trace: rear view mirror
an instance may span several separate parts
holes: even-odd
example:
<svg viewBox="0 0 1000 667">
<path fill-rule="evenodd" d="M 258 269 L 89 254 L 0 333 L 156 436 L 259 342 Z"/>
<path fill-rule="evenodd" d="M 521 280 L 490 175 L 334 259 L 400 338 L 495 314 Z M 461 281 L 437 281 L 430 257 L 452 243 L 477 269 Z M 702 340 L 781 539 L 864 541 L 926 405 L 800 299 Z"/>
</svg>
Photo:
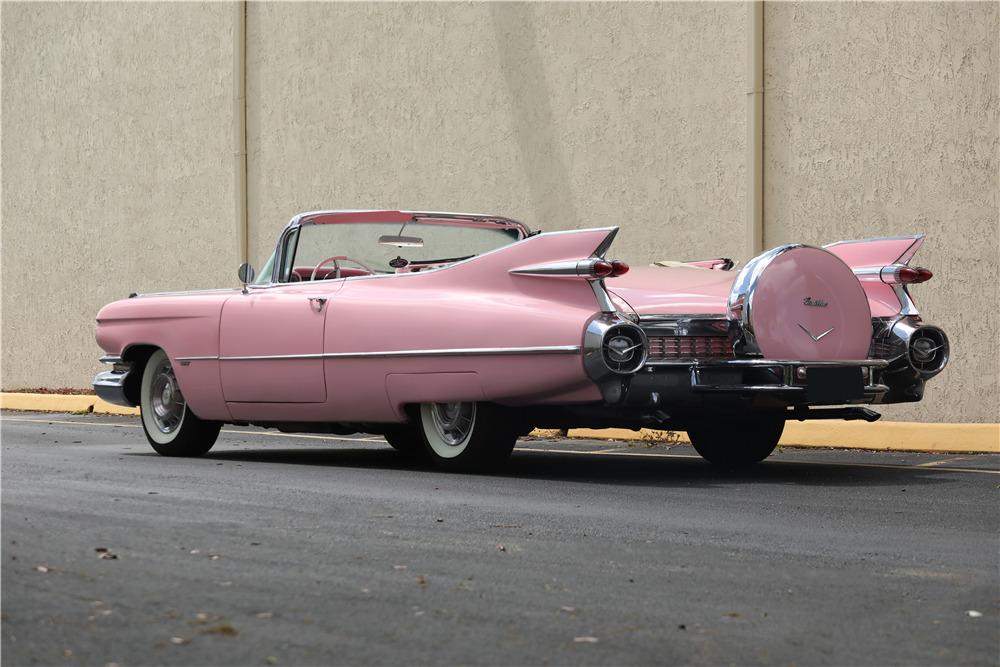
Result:
<svg viewBox="0 0 1000 667">
<path fill-rule="evenodd" d="M 418 237 L 413 237 L 394 235 L 384 235 L 379 237 L 378 243 L 381 245 L 397 247 L 412 247 L 419 248 L 423 247 L 424 243 L 423 239 Z"/>
<path fill-rule="evenodd" d="M 245 285 L 252 282 L 255 276 L 255 271 L 251 264 L 247 263 L 240 264 L 238 271 L 238 276 L 240 281 Z"/>
</svg>

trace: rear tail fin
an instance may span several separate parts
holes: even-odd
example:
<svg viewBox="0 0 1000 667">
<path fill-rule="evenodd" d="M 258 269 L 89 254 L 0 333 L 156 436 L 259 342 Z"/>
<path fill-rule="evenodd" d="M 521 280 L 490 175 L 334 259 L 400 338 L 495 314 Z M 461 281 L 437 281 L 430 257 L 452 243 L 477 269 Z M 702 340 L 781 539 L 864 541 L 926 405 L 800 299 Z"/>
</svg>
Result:
<svg viewBox="0 0 1000 667">
<path fill-rule="evenodd" d="M 853 269 L 875 266 L 896 265 L 907 265 L 922 245 L 925 239 L 924 233 L 907 236 L 840 241 L 824 246 L 824 248 L 839 257 Z"/>
<path fill-rule="evenodd" d="M 823 247 L 842 260 L 852 269 L 864 288 L 874 317 L 884 317 L 900 314 L 915 316 L 918 312 L 907 289 L 907 285 L 924 282 L 934 276 L 930 270 L 920 267 L 910 267 L 909 263 L 924 242 L 925 234 L 835 242 Z"/>
</svg>

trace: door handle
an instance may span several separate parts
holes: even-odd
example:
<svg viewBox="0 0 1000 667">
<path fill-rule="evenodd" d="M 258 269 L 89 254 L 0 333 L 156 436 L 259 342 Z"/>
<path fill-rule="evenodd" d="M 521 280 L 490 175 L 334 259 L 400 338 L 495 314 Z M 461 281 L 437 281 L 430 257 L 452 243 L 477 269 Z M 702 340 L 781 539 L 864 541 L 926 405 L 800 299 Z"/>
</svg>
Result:
<svg viewBox="0 0 1000 667">
<path fill-rule="evenodd" d="M 321 311 L 326 303 L 328 299 L 323 297 L 308 297 L 308 300 L 313 304 L 318 305 L 318 310 Z"/>
</svg>

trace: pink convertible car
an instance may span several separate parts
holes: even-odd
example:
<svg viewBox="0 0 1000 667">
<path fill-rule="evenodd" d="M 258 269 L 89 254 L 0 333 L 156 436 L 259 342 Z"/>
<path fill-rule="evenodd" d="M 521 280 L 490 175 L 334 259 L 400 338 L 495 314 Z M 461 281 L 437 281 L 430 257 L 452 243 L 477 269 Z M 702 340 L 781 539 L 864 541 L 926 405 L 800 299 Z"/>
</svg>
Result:
<svg viewBox="0 0 1000 667">
<path fill-rule="evenodd" d="M 254 424 L 290 432 L 379 433 L 396 449 L 452 469 L 484 469 L 504 462 L 518 438 L 535 428 L 648 427 L 686 431 L 698 452 L 712 463 L 733 467 L 762 461 L 774 450 L 787 419 L 879 419 L 865 404 L 920 401 L 925 381 L 941 371 L 949 360 L 949 341 L 941 329 L 923 324 L 906 287 L 932 277 L 928 270 L 907 265 L 924 240 L 922 235 L 839 242 L 821 248 L 790 243 L 767 251 L 737 270 L 728 258 L 633 267 L 606 257 L 618 228 L 536 233 L 515 220 L 489 215 L 399 211 L 321 211 L 296 215 L 281 233 L 275 251 L 257 276 L 247 264 L 239 269 L 244 288 L 134 295 L 103 307 L 97 318 L 96 339 L 113 368 L 96 376 L 93 388 L 107 402 L 140 407 L 143 427 L 151 446 L 163 455 L 198 456 L 210 450 L 223 423 Z"/>
</svg>

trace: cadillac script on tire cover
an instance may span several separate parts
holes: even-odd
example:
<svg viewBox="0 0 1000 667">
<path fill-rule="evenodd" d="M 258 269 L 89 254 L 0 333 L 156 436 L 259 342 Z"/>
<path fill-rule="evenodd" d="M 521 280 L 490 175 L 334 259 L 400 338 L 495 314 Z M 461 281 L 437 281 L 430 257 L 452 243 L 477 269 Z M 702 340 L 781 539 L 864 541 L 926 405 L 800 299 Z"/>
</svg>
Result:
<svg viewBox="0 0 1000 667">
<path fill-rule="evenodd" d="M 294 216 L 281 233 L 274 252 L 258 273 L 246 263 L 238 269 L 243 288 L 131 295 L 99 310 L 95 336 L 110 369 L 96 376 L 93 388 L 104 401 L 140 408 L 142 426 L 153 449 L 166 456 L 198 456 L 210 451 L 224 423 L 251 424 L 288 432 L 381 434 L 395 449 L 451 470 L 485 470 L 504 463 L 519 438 L 537 428 L 650 428 L 686 431 L 697 452 L 713 464 L 732 467 L 760 462 L 774 450 L 787 420 L 876 420 L 880 416 L 866 405 L 921 401 L 926 382 L 944 369 L 951 353 L 945 332 L 923 322 L 908 287 L 932 278 L 930 270 L 909 265 L 924 240 L 923 234 L 832 243 L 823 247 L 789 243 L 767 251 L 738 268 L 726 258 L 631 267 L 609 255 L 618 227 L 537 233 L 516 220 L 492 215 L 376 210 L 309 212 Z"/>
</svg>

